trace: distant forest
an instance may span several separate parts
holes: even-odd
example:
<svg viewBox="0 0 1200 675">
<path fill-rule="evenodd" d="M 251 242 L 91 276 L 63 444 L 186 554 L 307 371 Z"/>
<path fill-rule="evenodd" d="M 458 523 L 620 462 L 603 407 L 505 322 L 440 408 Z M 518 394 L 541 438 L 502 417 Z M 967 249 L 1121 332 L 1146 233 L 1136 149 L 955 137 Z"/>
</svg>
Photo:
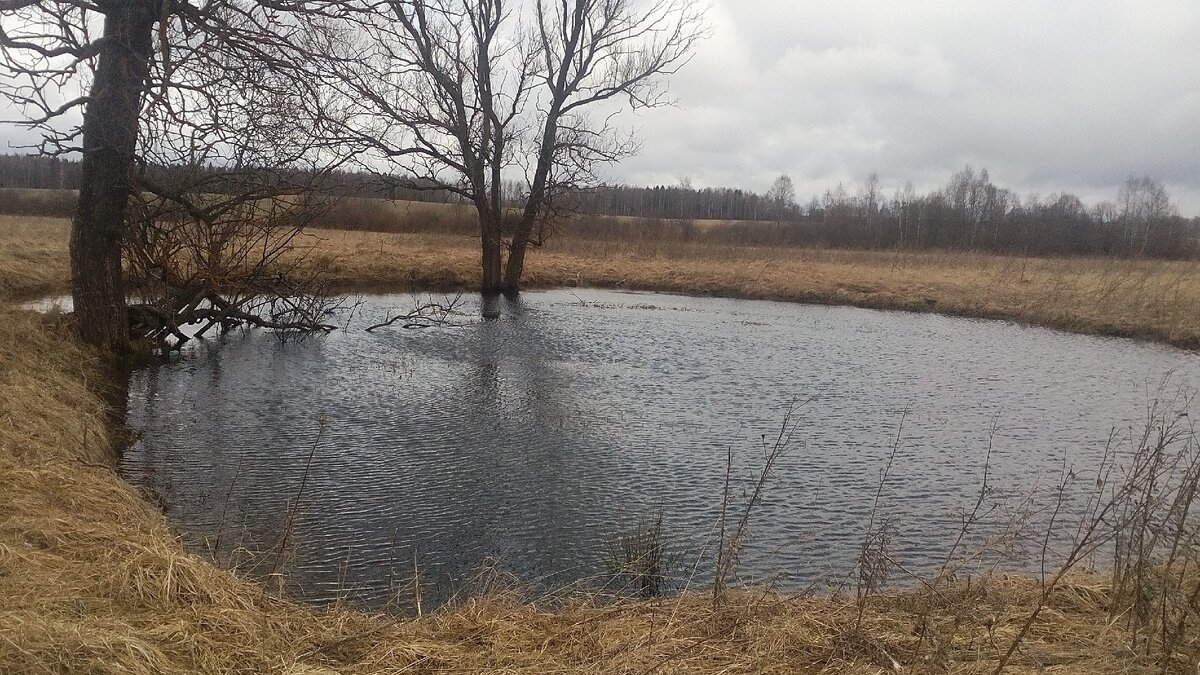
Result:
<svg viewBox="0 0 1200 675">
<path fill-rule="evenodd" d="M 858 248 L 936 248 L 1051 255 L 1105 255 L 1180 258 L 1200 257 L 1200 218 L 1181 218 L 1163 185 L 1148 177 L 1131 177 L 1110 201 L 1086 207 L 1077 196 L 1066 193 L 1023 197 L 992 182 L 987 171 L 966 167 L 953 175 L 944 187 L 921 195 L 910 186 L 885 195 L 875 174 L 852 190 L 841 186 L 798 205 L 790 178 L 782 175 L 765 195 L 732 188 L 694 188 L 688 185 L 645 187 L 606 185 L 571 194 L 568 209 L 578 213 L 647 219 L 745 221 L 757 221 L 772 230 L 772 240 L 789 245 Z M 79 181 L 79 162 L 36 156 L 0 155 L 0 188 L 76 189 Z M 460 201 L 448 192 L 424 189 L 410 180 L 384 178 L 366 173 L 340 173 L 329 177 L 328 192 L 345 196 L 445 203 Z M 41 200 L 24 200 L 13 192 L 0 194 L 0 212 L 36 214 L 49 207 Z M 202 168 L 157 168 L 167 179 L 173 173 L 211 173 L 216 177 L 221 171 Z M 521 185 L 512 182 L 504 189 L 514 200 L 520 196 Z"/>
</svg>

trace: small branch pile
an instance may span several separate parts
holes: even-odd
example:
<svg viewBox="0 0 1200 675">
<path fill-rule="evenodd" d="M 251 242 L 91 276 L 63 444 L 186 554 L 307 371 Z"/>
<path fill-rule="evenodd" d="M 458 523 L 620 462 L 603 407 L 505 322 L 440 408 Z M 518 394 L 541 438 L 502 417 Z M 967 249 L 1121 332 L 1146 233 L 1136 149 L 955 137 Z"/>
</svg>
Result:
<svg viewBox="0 0 1200 675">
<path fill-rule="evenodd" d="M 132 295 L 142 301 L 131 307 L 130 318 L 135 334 L 151 339 L 158 348 L 169 351 L 219 326 L 223 331 L 240 326 L 261 327 L 292 335 L 331 331 L 328 315 L 341 304 L 328 293 L 329 282 L 310 256 L 312 248 L 301 240 L 303 228 L 327 208 L 310 188 L 313 175 L 287 176 L 273 175 L 273 180 L 264 181 L 264 172 L 225 173 L 171 177 L 178 187 L 146 177 L 140 182 L 149 190 L 136 198 L 125 248 Z M 189 334 L 189 326 L 200 326 Z"/>
</svg>

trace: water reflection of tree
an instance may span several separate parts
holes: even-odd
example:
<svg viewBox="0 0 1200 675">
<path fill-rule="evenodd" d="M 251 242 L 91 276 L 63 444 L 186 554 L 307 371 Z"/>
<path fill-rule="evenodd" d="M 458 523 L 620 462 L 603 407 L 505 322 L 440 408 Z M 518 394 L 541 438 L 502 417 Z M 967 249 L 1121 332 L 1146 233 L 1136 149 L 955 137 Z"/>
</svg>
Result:
<svg viewBox="0 0 1200 675">
<path fill-rule="evenodd" d="M 460 430 L 454 475 L 460 488 L 432 497 L 454 503 L 470 539 L 462 532 L 458 538 L 481 542 L 479 555 L 515 556 L 513 567 L 533 566 L 535 573 L 558 572 L 573 580 L 581 570 L 571 568 L 599 562 L 588 544 L 603 534 L 594 524 L 603 514 L 614 488 L 595 449 L 604 443 L 593 435 L 605 432 L 587 423 L 586 399 L 567 369 L 562 368 L 563 338 L 552 322 L 565 318 L 543 313 L 519 298 L 498 300 L 503 304 L 500 317 L 473 325 L 462 338 L 462 349 L 458 352 L 458 378 L 446 384 L 447 391 L 460 392 L 442 413 L 469 426 Z"/>
</svg>

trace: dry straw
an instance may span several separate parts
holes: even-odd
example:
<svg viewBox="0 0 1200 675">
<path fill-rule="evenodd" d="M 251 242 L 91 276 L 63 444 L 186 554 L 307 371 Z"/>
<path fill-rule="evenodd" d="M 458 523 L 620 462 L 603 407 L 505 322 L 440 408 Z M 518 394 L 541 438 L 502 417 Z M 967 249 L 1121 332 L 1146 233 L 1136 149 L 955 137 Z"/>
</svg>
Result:
<svg viewBox="0 0 1200 675">
<path fill-rule="evenodd" d="M 526 276 L 527 287 L 596 286 L 757 299 L 771 299 L 943 313 L 974 317 L 1008 319 L 1081 332 L 1149 339 L 1186 347 L 1200 347 L 1200 269 L 1194 262 L 1097 258 L 1039 258 L 942 251 L 860 251 L 690 242 L 671 235 L 671 229 L 637 239 L 591 236 L 568 229 L 530 258 Z M 413 224 L 407 234 L 311 229 L 311 263 L 330 275 L 341 290 L 402 292 L 471 290 L 478 287 L 480 254 L 477 238 L 462 234 L 446 234 L 433 223 Z M 0 298 L 27 298 L 67 289 L 67 220 L 0 215 Z M 423 210 L 403 211 L 406 218 L 438 205 L 421 205 Z"/>
<path fill-rule="evenodd" d="M 642 601 L 577 598 L 550 609 L 502 593 L 466 600 L 415 619 L 366 614 L 345 608 L 316 609 L 293 603 L 187 552 L 161 512 L 112 470 L 112 440 L 104 425 L 104 406 L 86 387 L 99 376 L 95 362 L 69 340 L 64 318 L 0 309 L 0 598 L 0 671 L 18 673 L 314 673 L 517 672 L 880 673 L 899 663 L 905 672 L 990 673 L 1000 650 L 1021 628 L 1043 591 L 1035 577 L 1000 576 L 945 584 L 932 598 L 917 592 L 873 594 L 860 622 L 854 602 L 734 590 L 716 608 L 704 592 Z M 1120 625 L 1111 621 L 1108 577 L 1069 575 L 1050 594 L 1008 669 L 1014 672 L 1159 672 L 1155 659 L 1129 650 Z M 918 651 L 917 626 L 939 626 L 944 638 L 938 649 Z"/>
</svg>

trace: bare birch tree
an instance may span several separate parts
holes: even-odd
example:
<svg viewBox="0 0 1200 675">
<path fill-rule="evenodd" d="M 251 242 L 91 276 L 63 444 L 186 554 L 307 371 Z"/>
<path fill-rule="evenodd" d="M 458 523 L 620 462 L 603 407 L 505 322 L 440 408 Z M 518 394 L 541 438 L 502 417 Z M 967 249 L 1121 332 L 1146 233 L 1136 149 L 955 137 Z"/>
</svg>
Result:
<svg viewBox="0 0 1200 675">
<path fill-rule="evenodd" d="M 1117 196 L 1120 221 L 1123 227 L 1126 244 L 1129 250 L 1137 255 L 1144 255 L 1157 230 L 1162 228 L 1167 220 L 1176 213 L 1166 189 L 1160 182 L 1148 176 L 1130 176 L 1120 187 Z"/>
<path fill-rule="evenodd" d="M 651 108 L 669 103 L 664 80 L 686 62 L 705 29 L 700 11 L 687 0 L 581 0 L 510 2 L 503 0 L 387 0 L 378 4 L 387 9 L 365 21 L 356 64 L 342 73 L 355 122 L 344 129 L 345 137 L 393 170 L 415 178 L 418 185 L 451 192 L 474 206 L 479 218 L 483 293 L 519 292 L 528 247 L 540 245 L 565 193 L 597 182 L 596 169 L 635 153 L 636 141 L 617 132 L 612 116 L 622 108 Z M 520 178 L 523 187 L 516 203 L 504 201 L 504 182 Z"/>
<path fill-rule="evenodd" d="M 788 174 L 781 174 L 772 184 L 765 196 L 774 209 L 776 220 L 781 221 L 788 217 L 795 204 L 795 188 L 792 180 Z"/>
</svg>

